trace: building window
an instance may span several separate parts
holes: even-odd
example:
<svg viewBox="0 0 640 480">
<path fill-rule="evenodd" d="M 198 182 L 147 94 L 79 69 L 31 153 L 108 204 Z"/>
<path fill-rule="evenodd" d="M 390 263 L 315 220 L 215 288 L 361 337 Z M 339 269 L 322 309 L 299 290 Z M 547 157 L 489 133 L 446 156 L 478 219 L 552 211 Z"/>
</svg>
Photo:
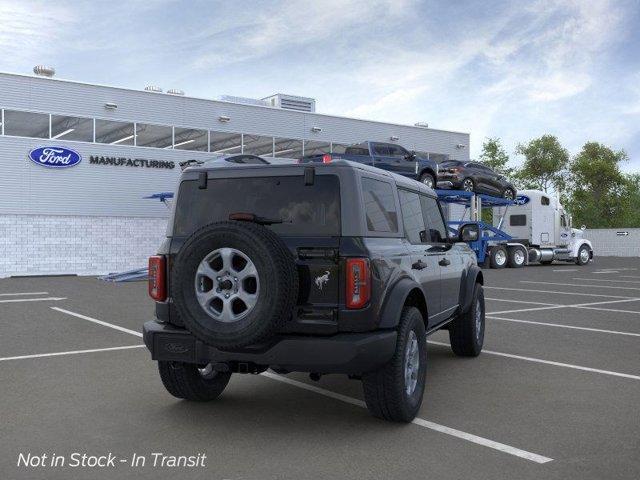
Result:
<svg viewBox="0 0 640 480">
<path fill-rule="evenodd" d="M 263 136 L 243 134 L 243 142 L 244 146 L 243 153 L 248 154 L 269 156 L 273 156 L 273 137 L 267 137 Z"/>
<path fill-rule="evenodd" d="M 205 130 L 199 130 L 175 127 L 174 132 L 174 149 L 202 151 L 208 151 L 208 132 Z"/>
<path fill-rule="evenodd" d="M 93 119 L 68 116 L 52 115 L 51 120 L 51 139 L 58 139 L 75 141 L 92 142 L 93 140 Z"/>
<path fill-rule="evenodd" d="M 218 132 L 210 131 L 210 152 L 221 154 L 235 154 L 242 153 L 242 134 Z"/>
<path fill-rule="evenodd" d="M 274 138 L 274 150 L 273 157 L 295 158 L 299 158 L 303 156 L 303 141 L 301 140 L 282 138 Z"/>
<path fill-rule="evenodd" d="M 98 143 L 125 145 L 134 145 L 134 123 L 106 120 L 96 119 L 95 126 L 95 141 Z"/>
<path fill-rule="evenodd" d="M 136 146 L 163 148 L 171 148 L 173 144 L 173 131 L 172 127 L 158 125 L 137 123 L 136 126 Z"/>
<path fill-rule="evenodd" d="M 390 233 L 398 231 L 397 215 L 392 186 L 385 182 L 368 178 L 362 178 L 362 185 L 367 225 L 368 230 L 375 232 Z"/>
<path fill-rule="evenodd" d="M 25 112 L 9 110 L 4 110 L 4 131 L 5 135 L 39 138 L 49 138 L 49 122 L 50 118 L 48 114 Z"/>
<path fill-rule="evenodd" d="M 330 142 L 326 142 L 305 140 L 304 143 L 304 156 L 316 155 L 320 155 L 328 153 L 331 153 L 331 146 Z"/>
</svg>

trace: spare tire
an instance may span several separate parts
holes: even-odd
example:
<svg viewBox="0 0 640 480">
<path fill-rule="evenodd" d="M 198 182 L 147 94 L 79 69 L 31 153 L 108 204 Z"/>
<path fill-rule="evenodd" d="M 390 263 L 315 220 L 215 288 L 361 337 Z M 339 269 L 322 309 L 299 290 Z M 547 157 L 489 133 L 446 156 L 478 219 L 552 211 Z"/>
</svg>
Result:
<svg viewBox="0 0 640 480">
<path fill-rule="evenodd" d="M 196 231 L 184 244 L 176 257 L 172 271 L 171 291 L 175 305 L 185 328 L 202 341 L 217 348 L 230 349 L 243 347 L 265 341 L 276 332 L 283 322 L 290 318 L 298 297 L 298 280 L 297 269 L 292 255 L 280 238 L 266 227 L 252 223 L 230 221 L 210 224 Z"/>
</svg>

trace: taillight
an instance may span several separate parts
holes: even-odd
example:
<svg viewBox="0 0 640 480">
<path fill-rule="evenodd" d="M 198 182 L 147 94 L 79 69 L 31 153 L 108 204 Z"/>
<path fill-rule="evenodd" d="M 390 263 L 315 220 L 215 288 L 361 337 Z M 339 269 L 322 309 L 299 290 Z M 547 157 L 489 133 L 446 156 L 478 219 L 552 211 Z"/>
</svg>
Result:
<svg viewBox="0 0 640 480">
<path fill-rule="evenodd" d="M 332 156 L 329 154 L 324 154 L 322 157 L 322 163 L 327 164 L 327 163 L 331 163 L 332 159 Z"/>
<path fill-rule="evenodd" d="M 149 258 L 148 290 L 150 297 L 157 301 L 162 301 L 166 300 L 166 260 L 164 256 L 153 256 Z"/>
<path fill-rule="evenodd" d="M 371 289 L 370 280 L 370 276 L 369 260 L 362 258 L 352 258 L 346 260 L 346 306 L 350 309 L 358 309 L 363 307 L 369 302 Z"/>
</svg>

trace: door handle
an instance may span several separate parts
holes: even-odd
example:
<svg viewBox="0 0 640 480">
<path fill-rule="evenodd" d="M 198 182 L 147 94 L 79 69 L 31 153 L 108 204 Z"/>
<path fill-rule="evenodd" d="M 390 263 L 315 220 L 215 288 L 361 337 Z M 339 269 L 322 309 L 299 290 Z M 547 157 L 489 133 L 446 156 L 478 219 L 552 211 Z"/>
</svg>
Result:
<svg viewBox="0 0 640 480">
<path fill-rule="evenodd" d="M 439 265 L 442 266 L 447 266 L 451 264 L 451 262 L 445 257 L 446 258 L 442 258 L 439 262 Z"/>
<path fill-rule="evenodd" d="M 412 264 L 412 269 L 419 270 L 421 270 L 427 267 L 429 265 L 421 261 L 420 259 Z"/>
</svg>

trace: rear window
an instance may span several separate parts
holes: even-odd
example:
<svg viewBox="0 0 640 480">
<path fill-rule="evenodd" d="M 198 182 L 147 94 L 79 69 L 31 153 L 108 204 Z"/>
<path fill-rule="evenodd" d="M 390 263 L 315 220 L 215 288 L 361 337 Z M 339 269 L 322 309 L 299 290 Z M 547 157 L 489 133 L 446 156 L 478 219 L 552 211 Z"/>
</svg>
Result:
<svg viewBox="0 0 640 480">
<path fill-rule="evenodd" d="M 283 223 L 272 224 L 268 227 L 280 235 L 323 236 L 340 236 L 340 188 L 339 179 L 334 175 L 316 175 L 313 185 L 305 186 L 303 176 L 215 179 L 208 179 L 207 189 L 199 189 L 197 180 L 183 181 L 180 186 L 174 219 L 174 236 L 187 236 L 199 228 L 213 222 L 228 220 L 230 213 L 252 213 L 257 216 L 273 219 L 282 219 Z"/>
</svg>

